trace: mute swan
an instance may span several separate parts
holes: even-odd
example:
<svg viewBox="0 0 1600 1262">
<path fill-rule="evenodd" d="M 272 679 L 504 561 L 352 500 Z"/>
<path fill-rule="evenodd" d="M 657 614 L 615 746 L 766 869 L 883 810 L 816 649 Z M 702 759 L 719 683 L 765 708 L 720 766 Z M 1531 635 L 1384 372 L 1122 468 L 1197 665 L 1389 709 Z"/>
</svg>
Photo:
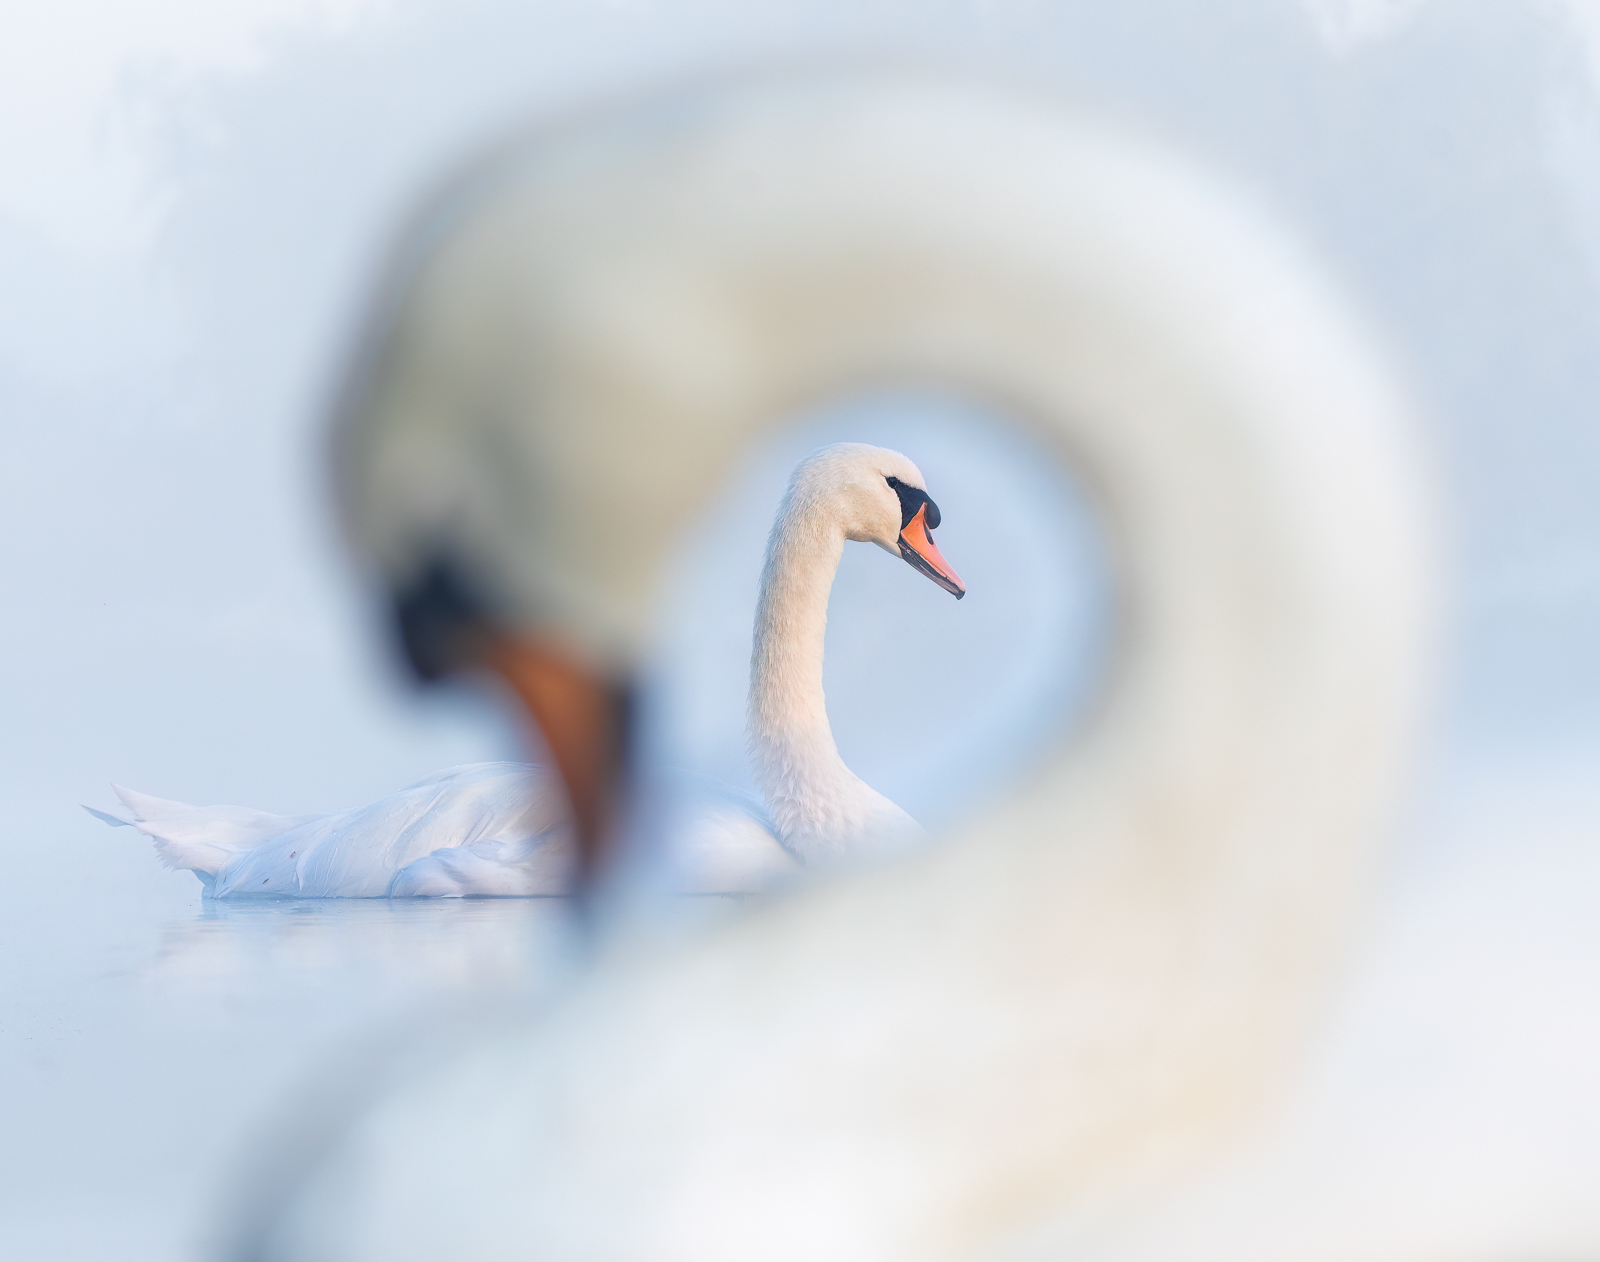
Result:
<svg viewBox="0 0 1600 1262">
<path fill-rule="evenodd" d="M 826 710 L 821 676 L 828 595 L 846 540 L 871 542 L 901 557 L 960 600 L 966 589 L 931 539 L 941 517 L 918 468 L 900 452 L 845 442 L 817 451 L 794 470 L 771 531 L 756 613 L 748 724 L 751 747 L 776 836 L 732 792 L 704 805 L 675 857 L 679 885 L 689 892 L 730 893 L 760 891 L 794 867 L 791 855 L 805 863 L 921 834 L 912 818 L 849 771 L 837 752 Z M 91 810 L 108 824 L 132 826 L 152 840 L 167 866 L 195 871 L 210 896 L 381 897 L 551 895 L 572 892 L 576 859 L 562 786 L 547 767 L 493 762 L 449 768 L 370 805 L 320 817 L 282 817 L 238 806 L 196 807 L 115 787 L 128 817 Z"/>
<path fill-rule="evenodd" d="M 1120 649 L 1089 729 L 1050 746 L 993 808 L 933 842 L 670 943 L 615 942 L 548 1009 L 442 1059 L 396 1073 L 342 1117 L 301 1117 L 279 1169 L 244 1186 L 235 1255 L 256 1262 L 409 1262 L 445 1258 L 644 1262 L 876 1262 L 1013 1256 L 1059 1220 L 1102 1229 L 1160 1192 L 1160 1180 L 1219 1150 L 1290 1065 L 1408 743 L 1429 619 L 1428 534 L 1397 392 L 1340 302 L 1269 215 L 1171 156 L 1051 104 L 937 78 L 818 76 L 709 89 L 540 134 L 453 187 L 415 227 L 355 377 L 339 439 L 339 491 L 351 540 L 398 599 L 440 553 L 467 574 L 501 623 L 568 644 L 598 680 L 626 680 L 642 658 L 654 585 L 671 541 L 768 418 L 861 382 L 938 380 L 1003 403 L 1094 488 L 1119 565 Z"/>
</svg>

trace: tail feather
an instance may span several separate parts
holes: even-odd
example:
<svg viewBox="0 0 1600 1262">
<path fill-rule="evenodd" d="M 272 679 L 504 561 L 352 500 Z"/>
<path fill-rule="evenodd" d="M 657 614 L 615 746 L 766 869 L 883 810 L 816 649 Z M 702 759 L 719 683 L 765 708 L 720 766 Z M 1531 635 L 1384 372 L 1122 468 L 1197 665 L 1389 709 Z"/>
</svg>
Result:
<svg viewBox="0 0 1600 1262">
<path fill-rule="evenodd" d="M 257 845 L 316 817 L 287 817 L 239 806 L 199 806 L 158 798 L 114 784 L 113 788 L 132 818 L 125 819 L 89 808 L 90 813 L 114 826 L 130 825 L 153 841 L 159 860 L 169 868 L 193 870 L 202 874 L 214 874 L 240 851 Z"/>
</svg>

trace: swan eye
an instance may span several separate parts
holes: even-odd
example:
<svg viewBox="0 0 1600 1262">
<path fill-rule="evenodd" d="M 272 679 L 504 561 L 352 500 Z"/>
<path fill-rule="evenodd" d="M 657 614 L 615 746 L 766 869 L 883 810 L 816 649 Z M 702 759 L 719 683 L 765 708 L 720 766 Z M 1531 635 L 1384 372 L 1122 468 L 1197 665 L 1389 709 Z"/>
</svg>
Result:
<svg viewBox="0 0 1600 1262">
<path fill-rule="evenodd" d="M 885 481 L 895 492 L 900 501 L 902 516 L 901 530 L 908 526 L 922 505 L 927 505 L 926 525 L 930 530 L 940 523 L 940 514 L 937 507 L 924 490 L 908 486 L 896 477 L 886 476 Z"/>
</svg>

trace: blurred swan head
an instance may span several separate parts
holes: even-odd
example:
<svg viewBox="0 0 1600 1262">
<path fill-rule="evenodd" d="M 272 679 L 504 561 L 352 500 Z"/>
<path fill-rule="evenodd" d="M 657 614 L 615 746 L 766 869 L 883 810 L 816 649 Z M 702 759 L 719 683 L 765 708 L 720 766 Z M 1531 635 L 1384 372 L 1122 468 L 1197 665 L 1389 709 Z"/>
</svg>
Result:
<svg viewBox="0 0 1600 1262">
<path fill-rule="evenodd" d="M 1298 242 L 1260 203 L 1168 151 L 1053 103 L 937 77 L 823 75 L 718 87 L 605 113 L 517 144 L 443 196 L 416 231 L 341 432 L 341 489 L 350 532 L 401 607 L 428 590 L 605 681 L 625 680 L 641 655 L 666 549 L 747 444 L 795 408 L 867 382 L 952 382 L 1003 405 L 1094 490 L 1119 567 L 1119 645 L 1094 722 L 1048 748 L 1010 792 L 927 848 L 797 893 L 777 909 L 667 950 L 604 960 L 560 1010 L 390 1094 L 307 1166 L 253 1257 L 398 1259 L 455 1256 L 644 1259 L 895 1259 L 994 1256 L 1054 1214 L 1086 1213 L 1215 1147 L 1290 1065 L 1407 756 L 1430 650 L 1432 571 L 1428 505 L 1402 393 L 1350 307 Z M 839 520 L 959 590 L 960 579 L 908 526 L 939 523 L 920 474 L 849 455 Z"/>
</svg>

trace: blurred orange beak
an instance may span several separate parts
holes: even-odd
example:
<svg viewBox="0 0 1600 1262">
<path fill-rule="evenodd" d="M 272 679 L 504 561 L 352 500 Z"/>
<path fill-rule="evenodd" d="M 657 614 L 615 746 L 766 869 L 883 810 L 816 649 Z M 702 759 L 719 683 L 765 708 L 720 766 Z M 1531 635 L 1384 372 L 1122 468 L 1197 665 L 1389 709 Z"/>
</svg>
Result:
<svg viewBox="0 0 1600 1262">
<path fill-rule="evenodd" d="M 927 504 L 923 504 L 909 523 L 904 526 L 899 537 L 899 550 L 903 559 L 958 599 L 964 597 L 965 589 L 961 579 L 942 556 L 933 541 L 926 523 Z"/>
</svg>

